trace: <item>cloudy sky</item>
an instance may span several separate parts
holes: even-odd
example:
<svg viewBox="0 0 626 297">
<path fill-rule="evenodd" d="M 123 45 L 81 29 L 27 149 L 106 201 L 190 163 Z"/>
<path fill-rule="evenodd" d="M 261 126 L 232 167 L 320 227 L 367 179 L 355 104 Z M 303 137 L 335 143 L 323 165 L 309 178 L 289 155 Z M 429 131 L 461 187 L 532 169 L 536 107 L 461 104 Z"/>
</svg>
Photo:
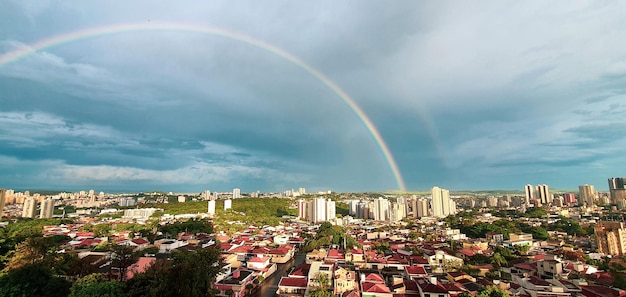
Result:
<svg viewBox="0 0 626 297">
<path fill-rule="evenodd" d="M 90 29 L 129 25 L 173 24 L 208 28 L 244 35 L 287 52 L 316 69 L 345 91 L 373 122 L 393 154 L 408 190 L 425 190 L 435 185 L 451 189 L 522 189 L 524 184 L 545 183 L 556 189 L 574 189 L 585 182 L 606 190 L 608 177 L 626 175 L 626 17 L 625 1 L 453 1 L 189 1 L 173 4 L 168 1 L 38 1 L 0 0 L 0 58 L 48 39 Z M 227 36 L 187 30 L 124 30 L 62 42 L 0 65 L 0 187 L 24 189 L 169 190 L 175 191 L 228 190 L 238 186 L 243 191 L 278 191 L 305 186 L 308 190 L 379 191 L 398 189 L 400 185 L 375 138 L 355 112 L 326 84 L 297 64 L 261 47 Z"/>
</svg>

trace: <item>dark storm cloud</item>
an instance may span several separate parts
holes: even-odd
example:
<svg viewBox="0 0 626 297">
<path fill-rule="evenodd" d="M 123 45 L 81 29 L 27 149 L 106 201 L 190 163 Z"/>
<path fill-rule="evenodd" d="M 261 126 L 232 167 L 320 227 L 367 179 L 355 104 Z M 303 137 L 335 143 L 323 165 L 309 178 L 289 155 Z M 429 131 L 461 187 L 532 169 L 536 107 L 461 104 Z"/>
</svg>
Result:
<svg viewBox="0 0 626 297">
<path fill-rule="evenodd" d="M 169 22 L 212 26 L 240 32 L 283 48 L 324 73 L 351 96 L 377 125 L 412 189 L 425 189 L 435 185 L 470 188 L 517 188 L 538 178 L 562 188 L 603 180 L 606 172 L 616 172 L 623 155 L 623 111 L 626 46 L 621 2 L 484 2 L 477 5 L 443 1 L 346 2 L 324 1 L 305 3 L 284 1 L 244 2 L 192 2 L 176 6 L 154 1 L 96 3 L 44 1 L 30 2 L 5 0 L 0 11 L 0 50 L 4 52 L 44 38 L 92 27 L 135 22 Z M 186 32 L 126 32 L 63 44 L 0 67 L 0 161 L 9 171 L 0 176 L 9 184 L 23 184 L 23 175 L 32 176 L 31 182 L 43 187 L 60 184 L 144 189 L 162 185 L 174 189 L 231 188 L 275 190 L 298 187 L 343 190 L 385 190 L 397 187 L 385 159 L 361 120 L 333 92 L 301 68 L 265 50 L 229 38 Z M 613 145 L 594 147 L 595 141 Z"/>
</svg>

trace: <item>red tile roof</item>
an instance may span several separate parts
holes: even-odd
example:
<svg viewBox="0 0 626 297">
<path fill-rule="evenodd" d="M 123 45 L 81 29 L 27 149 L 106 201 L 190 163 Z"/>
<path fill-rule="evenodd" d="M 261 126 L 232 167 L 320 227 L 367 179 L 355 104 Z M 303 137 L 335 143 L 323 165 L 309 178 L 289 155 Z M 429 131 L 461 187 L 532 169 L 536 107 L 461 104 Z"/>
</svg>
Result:
<svg viewBox="0 0 626 297">
<path fill-rule="evenodd" d="M 235 253 L 247 253 L 254 248 L 251 246 L 246 245 L 242 245 L 232 249 L 230 252 Z"/>
<path fill-rule="evenodd" d="M 135 274 L 140 273 L 144 273 L 155 261 L 156 263 L 156 258 L 148 257 L 140 257 L 137 262 L 129 267 L 126 273 L 126 279 L 128 280 L 134 277 Z"/>
<path fill-rule="evenodd" d="M 385 285 L 380 283 L 374 283 L 366 282 L 362 284 L 362 291 L 364 292 L 377 293 L 389 293 L 391 292 L 389 288 Z"/>
<path fill-rule="evenodd" d="M 140 245 L 149 244 L 149 240 L 148 242 L 147 240 L 142 238 L 137 238 L 139 239 L 133 239 L 132 242 L 137 245 Z"/>
<path fill-rule="evenodd" d="M 410 275 L 423 275 L 428 274 L 423 266 L 405 266 L 405 271 Z"/>
<path fill-rule="evenodd" d="M 249 262 L 256 263 L 262 263 L 267 261 L 271 258 L 265 257 L 254 257 L 247 261 Z"/>
<path fill-rule="evenodd" d="M 289 277 L 290 276 L 307 277 L 310 270 L 310 264 L 308 264 L 304 263 L 300 265 L 292 270 L 293 271 L 289 273 Z"/>
<path fill-rule="evenodd" d="M 305 278 L 282 277 L 278 285 L 280 286 L 291 287 L 306 288 L 309 281 Z"/>
<path fill-rule="evenodd" d="M 371 282 L 380 282 L 384 283 L 384 279 L 379 274 L 373 273 L 371 273 L 367 275 L 364 281 Z"/>
</svg>

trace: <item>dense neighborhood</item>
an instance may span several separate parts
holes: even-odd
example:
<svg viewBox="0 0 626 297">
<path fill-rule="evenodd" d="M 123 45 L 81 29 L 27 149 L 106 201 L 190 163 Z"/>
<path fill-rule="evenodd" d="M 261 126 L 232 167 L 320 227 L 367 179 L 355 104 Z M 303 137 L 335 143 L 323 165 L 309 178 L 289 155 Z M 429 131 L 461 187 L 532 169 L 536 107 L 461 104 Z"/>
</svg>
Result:
<svg viewBox="0 0 626 297">
<path fill-rule="evenodd" d="M 215 213 L 178 213 L 194 205 L 207 205 L 201 194 L 192 201 L 181 199 L 166 203 L 149 203 L 144 199 L 141 206 L 119 207 L 120 198 L 98 198 L 106 208 L 88 208 L 80 214 L 63 214 L 47 219 L 5 218 L 2 225 L 3 274 L 0 278 L 0 293 L 14 297 L 20 286 L 32 281 L 44 288 L 55 281 L 57 289 L 45 292 L 34 291 L 29 293 L 45 296 L 202 296 L 242 297 L 247 296 L 319 297 L 330 296 L 357 297 L 414 297 L 501 296 L 559 297 L 564 296 L 611 297 L 626 296 L 624 276 L 626 261 L 614 247 L 624 230 L 624 223 L 608 220 L 621 214 L 611 206 L 532 207 L 525 209 L 513 207 L 470 207 L 479 196 L 454 197 L 459 209 L 444 218 L 416 217 L 410 206 L 413 198 L 396 195 L 379 196 L 358 194 L 306 195 L 299 197 L 268 197 L 228 199 L 211 199 L 221 207 Z M 404 204 L 406 216 L 399 221 L 388 216 L 386 221 L 351 217 L 350 206 L 355 199 L 361 202 L 372 201 L 370 206 Z M 320 199 L 336 208 L 337 215 L 322 222 L 312 222 L 310 215 L 318 211 L 298 208 L 317 204 Z M 257 217 L 248 220 L 265 220 L 263 212 L 272 214 L 279 223 L 272 225 L 225 219 L 235 217 Z M 44 273 L 48 279 L 14 278 L 25 274 Z M 380 204 L 382 198 L 393 202 Z M 250 206 L 257 205 L 258 215 Z"/>
</svg>

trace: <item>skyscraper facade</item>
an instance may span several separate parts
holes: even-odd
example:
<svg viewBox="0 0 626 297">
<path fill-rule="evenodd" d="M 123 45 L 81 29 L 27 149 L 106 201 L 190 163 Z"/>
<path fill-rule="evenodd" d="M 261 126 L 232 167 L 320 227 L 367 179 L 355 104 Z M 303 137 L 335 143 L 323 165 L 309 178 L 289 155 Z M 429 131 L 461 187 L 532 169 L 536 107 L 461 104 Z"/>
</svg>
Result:
<svg viewBox="0 0 626 297">
<path fill-rule="evenodd" d="M 450 197 L 449 190 L 438 188 L 440 187 L 433 187 L 431 190 L 431 216 L 436 217 L 443 218 L 456 213 L 456 204 Z"/>
<path fill-rule="evenodd" d="M 314 223 L 318 223 L 327 221 L 336 218 L 336 206 L 335 202 L 329 199 L 328 200 L 322 197 L 317 197 L 312 200 L 307 202 L 306 203 L 306 219 Z M 300 213 L 300 207 L 299 210 Z"/>
<path fill-rule="evenodd" d="M 443 203 L 441 189 L 438 187 L 433 187 L 431 190 L 431 213 L 433 217 L 443 217 Z"/>
<path fill-rule="evenodd" d="M 49 198 L 42 200 L 41 205 L 40 214 L 40 218 L 52 218 L 54 210 L 54 200 L 50 198 Z"/>
<path fill-rule="evenodd" d="M 527 206 L 531 204 L 531 202 L 533 202 L 535 198 L 535 188 L 530 184 L 526 184 L 524 188 L 525 190 L 525 203 Z"/>
<path fill-rule="evenodd" d="M 541 185 L 537 185 L 536 191 L 537 195 L 537 197 L 536 198 L 540 200 L 542 204 L 550 204 L 552 201 L 552 197 L 549 192 L 549 188 L 547 184 L 543 184 Z"/>
<path fill-rule="evenodd" d="M 307 204 L 305 200 L 301 199 L 302 200 L 298 200 L 297 204 L 298 216 L 297 214 L 298 219 L 304 219 L 306 218 L 307 210 Z"/>
<path fill-rule="evenodd" d="M 579 203 L 582 205 L 586 205 L 590 207 L 596 205 L 596 193 L 593 185 L 590 185 L 587 184 L 579 186 Z"/>
<path fill-rule="evenodd" d="M 207 206 L 207 213 L 210 215 L 214 215 L 216 210 L 216 201 L 214 200 L 209 200 Z"/>
<path fill-rule="evenodd" d="M 616 204 L 626 199 L 626 191 L 625 182 L 626 178 L 621 177 L 623 178 L 610 178 L 608 179 L 609 191 L 611 203 Z"/>
<path fill-rule="evenodd" d="M 374 200 L 374 205 L 372 210 L 373 214 L 373 219 L 379 221 L 385 221 L 388 219 L 389 213 L 389 209 L 390 205 L 389 200 L 379 197 L 378 199 Z"/>
<path fill-rule="evenodd" d="M 622 222 L 606 221 L 600 221 L 595 228 L 595 235 L 597 242 L 598 252 L 614 256 L 622 256 L 626 254 L 626 223 Z"/>
<path fill-rule="evenodd" d="M 236 188 L 234 188 L 233 191 L 232 198 L 234 199 L 241 198 L 241 193 L 240 189 Z"/>
<path fill-rule="evenodd" d="M 37 200 L 33 197 L 26 197 L 24 201 L 22 213 L 22 217 L 25 218 L 35 218 L 36 216 L 37 204 L 38 204 Z"/>
</svg>

